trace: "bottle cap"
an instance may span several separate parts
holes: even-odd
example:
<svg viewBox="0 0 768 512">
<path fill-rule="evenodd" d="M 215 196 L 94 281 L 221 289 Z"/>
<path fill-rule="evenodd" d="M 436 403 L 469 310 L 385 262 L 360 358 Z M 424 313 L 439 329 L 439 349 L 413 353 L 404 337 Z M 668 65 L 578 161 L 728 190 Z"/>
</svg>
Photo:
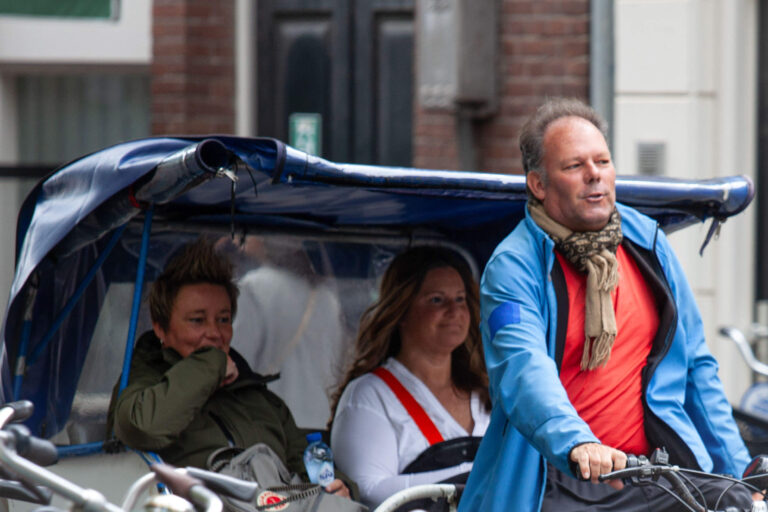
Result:
<svg viewBox="0 0 768 512">
<path fill-rule="evenodd" d="M 320 432 L 311 432 L 306 435 L 306 438 L 309 444 L 310 443 L 317 441 L 321 441 L 322 439 L 322 433 Z"/>
</svg>

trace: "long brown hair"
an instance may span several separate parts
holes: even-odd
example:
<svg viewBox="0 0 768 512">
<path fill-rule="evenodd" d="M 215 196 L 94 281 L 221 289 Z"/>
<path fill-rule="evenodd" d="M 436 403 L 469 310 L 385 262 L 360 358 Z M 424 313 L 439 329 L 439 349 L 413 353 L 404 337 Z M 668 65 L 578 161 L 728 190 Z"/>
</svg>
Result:
<svg viewBox="0 0 768 512">
<path fill-rule="evenodd" d="M 371 371 L 381 365 L 386 359 L 397 355 L 401 347 L 399 324 L 411 305 L 429 271 L 437 268 L 450 267 L 456 270 L 463 280 L 470 317 L 469 331 L 466 340 L 452 352 L 451 374 L 454 386 L 465 392 L 478 391 L 486 408 L 490 410 L 490 400 L 488 390 L 488 379 L 484 363 L 479 325 L 479 294 L 477 285 L 465 260 L 452 250 L 433 246 L 420 246 L 406 250 L 394 259 L 383 276 L 378 300 L 363 313 L 356 341 L 354 360 L 343 381 L 332 396 L 331 421 L 335 415 L 340 396 L 350 381 Z"/>
</svg>

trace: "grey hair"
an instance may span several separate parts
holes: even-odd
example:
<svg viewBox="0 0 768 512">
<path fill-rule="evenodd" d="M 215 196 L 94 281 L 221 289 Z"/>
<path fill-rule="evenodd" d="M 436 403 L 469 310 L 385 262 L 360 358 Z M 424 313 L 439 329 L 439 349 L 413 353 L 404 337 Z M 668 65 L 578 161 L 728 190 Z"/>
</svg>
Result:
<svg viewBox="0 0 768 512">
<path fill-rule="evenodd" d="M 525 122 L 519 137 L 519 144 L 522 155 L 523 170 L 526 174 L 531 171 L 538 173 L 542 181 L 545 185 L 547 180 L 546 174 L 541 165 L 544 155 L 543 140 L 546 130 L 550 124 L 560 118 L 574 116 L 583 118 L 593 124 L 603 135 L 607 141 L 607 122 L 591 107 L 579 99 L 571 98 L 553 98 L 548 100 L 538 108 L 534 114 Z"/>
</svg>

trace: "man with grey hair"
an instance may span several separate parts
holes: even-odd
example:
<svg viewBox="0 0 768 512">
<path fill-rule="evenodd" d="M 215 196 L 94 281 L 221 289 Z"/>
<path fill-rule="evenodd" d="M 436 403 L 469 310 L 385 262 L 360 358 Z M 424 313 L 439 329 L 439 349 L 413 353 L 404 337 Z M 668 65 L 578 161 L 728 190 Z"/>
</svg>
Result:
<svg viewBox="0 0 768 512">
<path fill-rule="evenodd" d="M 671 464 L 740 476 L 750 461 L 717 374 L 717 364 L 706 346 L 701 318 L 686 278 L 664 234 L 653 220 L 615 201 L 615 172 L 605 136 L 605 123 L 595 111 L 578 100 L 556 99 L 543 104 L 521 130 L 520 143 L 529 196 L 525 218 L 491 255 L 481 280 L 482 331 L 493 404 L 491 422 L 480 448 L 460 506 L 463 511 L 492 510 L 678 510 L 680 505 L 658 488 L 625 486 L 618 480 L 600 484 L 597 476 L 626 466 L 627 454 L 650 455 L 656 448 L 666 448 Z M 747 489 L 736 485 L 718 505 L 749 507 L 752 497 Z M 726 486 L 709 478 L 698 482 L 711 508 Z"/>
</svg>

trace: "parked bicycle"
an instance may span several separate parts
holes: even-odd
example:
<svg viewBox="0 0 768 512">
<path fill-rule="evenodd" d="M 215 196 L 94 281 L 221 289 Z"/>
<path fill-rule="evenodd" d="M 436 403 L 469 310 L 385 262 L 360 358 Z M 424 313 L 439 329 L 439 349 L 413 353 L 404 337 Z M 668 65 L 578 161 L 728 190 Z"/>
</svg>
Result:
<svg viewBox="0 0 768 512">
<path fill-rule="evenodd" d="M 768 327 L 760 324 L 752 324 L 748 335 L 740 329 L 730 326 L 720 328 L 720 334 L 734 343 L 753 374 L 753 383 L 744 393 L 739 404 L 733 408 L 733 414 L 739 426 L 741 434 L 749 451 L 753 455 L 768 453 L 768 380 L 768 365 L 761 361 L 754 353 L 753 346 L 768 340 Z"/>
<path fill-rule="evenodd" d="M 42 505 L 49 505 L 54 494 L 60 495 L 72 504 L 72 510 L 91 512 L 125 512 L 133 510 L 141 497 L 155 484 L 162 483 L 173 494 L 150 494 L 144 503 L 144 510 L 156 512 L 191 512 L 198 510 L 209 512 L 220 512 L 224 509 L 219 493 L 238 499 L 249 501 L 253 499 L 258 489 L 258 484 L 194 468 L 178 468 L 165 464 L 152 464 L 149 472 L 131 484 L 121 505 L 112 504 L 97 490 L 83 488 L 43 467 L 57 461 L 57 448 L 49 441 L 32 436 L 26 427 L 12 422 L 25 420 L 33 413 L 33 406 L 31 402 L 23 400 L 0 406 L 0 492 L 0 496 L 12 500 L 21 500 Z M 46 511 L 57 510 L 52 507 L 45 507 Z"/>
<path fill-rule="evenodd" d="M 750 491 L 759 492 L 768 487 L 768 456 L 755 457 L 745 472 L 741 479 L 682 468 L 668 463 L 666 452 L 658 449 L 651 457 L 628 455 L 627 468 L 599 476 L 599 480 L 622 479 L 626 485 L 645 486 L 653 485 L 661 488 L 680 504 L 680 510 L 698 512 L 741 512 L 737 509 L 731 508 L 720 509 L 720 501 L 729 491 L 737 486 L 746 486 Z M 412 501 L 427 498 L 437 499 L 442 498 L 447 499 L 452 511 L 456 510 L 464 485 L 433 484 L 412 487 L 397 493 L 383 502 L 374 512 L 394 512 L 400 507 Z M 726 489 L 717 500 L 714 510 L 708 508 L 702 492 L 690 479 L 688 475 L 731 481 L 733 485 Z M 750 509 L 744 509 L 744 512 L 768 512 L 768 503 L 764 501 L 754 501 Z M 669 487 L 663 485 L 659 480 L 667 480 Z"/>
</svg>

